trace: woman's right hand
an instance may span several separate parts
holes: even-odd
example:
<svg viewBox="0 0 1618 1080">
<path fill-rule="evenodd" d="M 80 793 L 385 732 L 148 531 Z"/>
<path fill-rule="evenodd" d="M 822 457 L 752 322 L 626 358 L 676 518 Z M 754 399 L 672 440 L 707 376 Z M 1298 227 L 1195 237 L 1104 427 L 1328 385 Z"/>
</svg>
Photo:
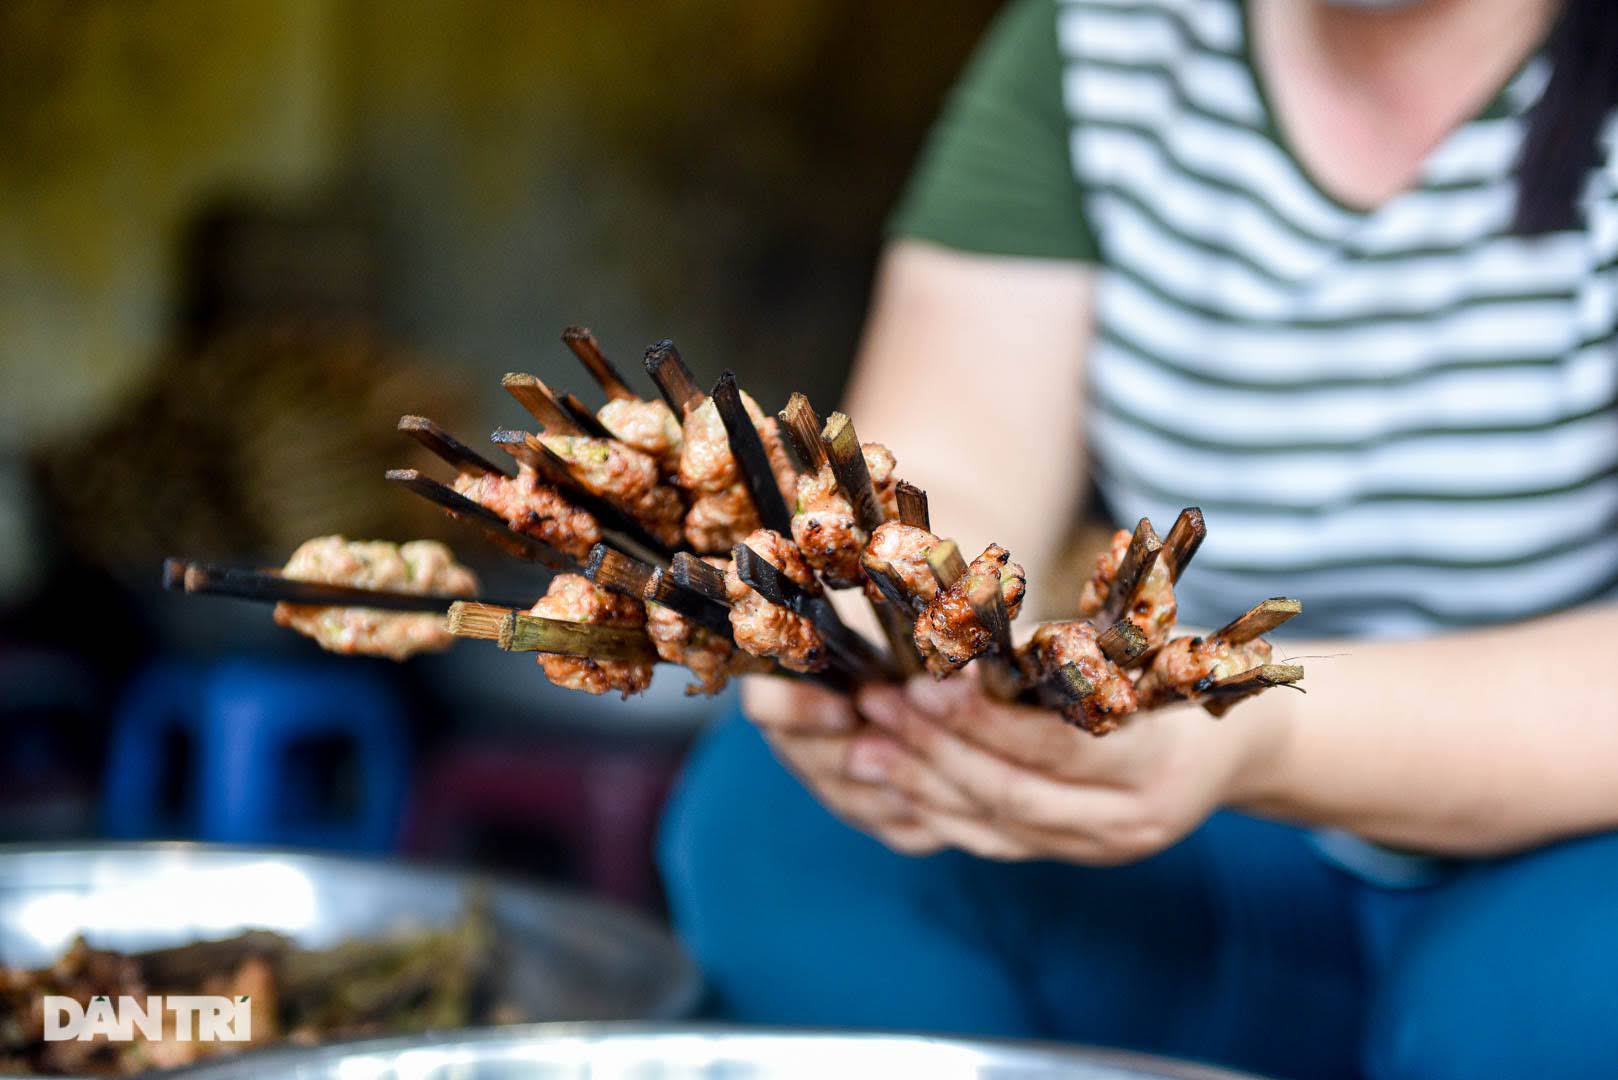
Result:
<svg viewBox="0 0 1618 1080">
<path fill-rule="evenodd" d="M 851 698 L 807 682 L 755 675 L 742 680 L 742 705 L 745 715 L 759 727 L 776 754 L 827 808 L 850 825 L 869 834 L 894 851 L 910 855 L 929 854 L 945 845 L 918 819 L 909 800 L 887 784 L 860 778 L 866 750 L 855 752 L 856 743 L 869 745 L 877 734 L 858 716 Z M 896 740 L 888 753 L 909 753 Z"/>
</svg>

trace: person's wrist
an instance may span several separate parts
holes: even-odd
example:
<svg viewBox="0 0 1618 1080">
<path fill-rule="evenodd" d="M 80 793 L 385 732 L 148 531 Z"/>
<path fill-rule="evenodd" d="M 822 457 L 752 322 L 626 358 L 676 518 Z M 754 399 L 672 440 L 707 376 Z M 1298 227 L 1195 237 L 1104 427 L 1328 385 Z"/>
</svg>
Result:
<svg viewBox="0 0 1618 1080">
<path fill-rule="evenodd" d="M 1239 809 L 1260 810 L 1283 801 L 1286 781 L 1288 750 L 1296 732 L 1296 706 L 1293 695 L 1272 691 L 1242 705 L 1217 723 L 1240 726 L 1241 750 L 1227 787 L 1225 804 Z"/>
</svg>

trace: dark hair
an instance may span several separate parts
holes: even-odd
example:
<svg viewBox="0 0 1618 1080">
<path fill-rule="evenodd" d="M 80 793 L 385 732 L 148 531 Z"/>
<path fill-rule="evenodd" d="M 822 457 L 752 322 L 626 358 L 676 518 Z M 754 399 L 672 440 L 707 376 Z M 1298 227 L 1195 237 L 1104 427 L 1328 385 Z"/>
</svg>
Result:
<svg viewBox="0 0 1618 1080">
<path fill-rule="evenodd" d="M 1605 118 L 1618 102 L 1618 0 L 1566 0 L 1545 46 L 1552 70 L 1542 95 L 1531 109 L 1518 167 L 1518 197 L 1512 231 L 1519 235 L 1537 235 L 1578 226 L 1577 202 L 1590 169 L 1598 164 L 1599 140 Z"/>
</svg>

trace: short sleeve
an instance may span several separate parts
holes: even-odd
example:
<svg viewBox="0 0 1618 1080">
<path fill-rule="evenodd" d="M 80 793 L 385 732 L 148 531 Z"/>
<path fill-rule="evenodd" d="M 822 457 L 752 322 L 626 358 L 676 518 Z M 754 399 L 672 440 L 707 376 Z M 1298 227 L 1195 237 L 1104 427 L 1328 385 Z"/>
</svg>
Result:
<svg viewBox="0 0 1618 1080">
<path fill-rule="evenodd" d="M 1012 0 L 996 19 L 948 99 L 925 144 L 917 166 L 887 230 L 891 237 L 921 239 L 970 252 L 1095 262 L 1098 253 L 1069 156 L 1070 125 L 1062 100 L 1062 65 L 1058 49 L 1055 0 Z"/>
</svg>

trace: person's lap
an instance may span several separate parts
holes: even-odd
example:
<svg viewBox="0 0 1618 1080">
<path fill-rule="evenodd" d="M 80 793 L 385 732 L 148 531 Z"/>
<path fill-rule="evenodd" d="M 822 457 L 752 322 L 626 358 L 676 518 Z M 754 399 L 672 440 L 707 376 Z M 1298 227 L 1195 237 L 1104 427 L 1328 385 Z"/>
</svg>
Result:
<svg viewBox="0 0 1618 1080">
<path fill-rule="evenodd" d="M 1491 953 L 1477 935 L 1508 932 L 1500 923 L 1540 910 L 1534 877 L 1578 875 L 1581 861 L 1604 857 L 1609 879 L 1618 878 L 1618 841 L 1560 861 L 1550 852 L 1476 869 L 1418 900 L 1401 893 L 1387 901 L 1409 906 L 1390 957 L 1370 957 L 1377 989 L 1363 968 L 1358 916 L 1380 895 L 1318 859 L 1301 829 L 1221 813 L 1176 847 L 1130 867 L 1090 868 L 1054 863 L 997 864 L 952 851 L 920 859 L 900 856 L 834 818 L 775 760 L 759 734 L 735 716 L 711 733 L 694 756 L 665 822 L 661 859 L 677 926 L 705 969 L 720 1014 L 741 1022 L 891 1028 L 1090 1042 L 1195 1058 L 1286 1076 L 1358 1076 L 1362 1060 L 1380 1077 L 1427 1076 L 1446 1042 L 1479 1034 L 1464 1013 L 1509 1005 L 1511 979 L 1551 977 L 1550 964 L 1571 962 L 1543 939 L 1573 925 L 1618 943 L 1618 930 L 1597 927 L 1602 903 L 1589 903 L 1509 950 Z M 1457 968 L 1493 977 L 1491 986 L 1449 987 Z M 1613 980 L 1581 1001 L 1584 1014 L 1607 1008 Z M 1526 957 L 1536 939 L 1543 954 Z"/>
</svg>

